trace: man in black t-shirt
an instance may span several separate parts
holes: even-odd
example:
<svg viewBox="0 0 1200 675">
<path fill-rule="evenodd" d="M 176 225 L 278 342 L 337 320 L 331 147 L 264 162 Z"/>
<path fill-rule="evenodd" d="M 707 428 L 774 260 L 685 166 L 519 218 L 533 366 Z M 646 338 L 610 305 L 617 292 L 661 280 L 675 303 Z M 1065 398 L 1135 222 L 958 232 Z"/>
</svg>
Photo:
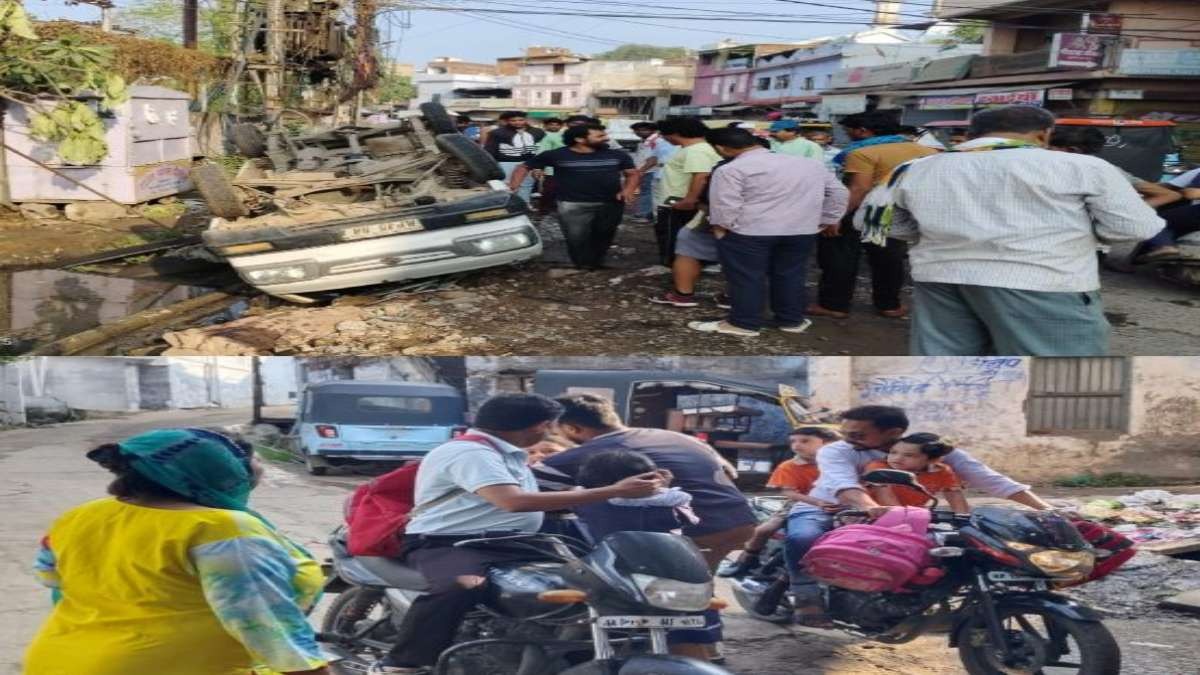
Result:
<svg viewBox="0 0 1200 675">
<path fill-rule="evenodd" d="M 515 169 L 510 180 L 510 186 L 519 186 L 529 171 L 553 168 L 559 223 L 565 237 L 570 258 L 577 267 L 588 269 L 600 268 L 622 220 L 626 204 L 633 202 L 640 176 L 629 153 L 608 148 L 610 140 L 603 125 L 588 124 L 568 128 L 562 135 L 565 147 L 541 153 Z"/>
<path fill-rule="evenodd" d="M 580 445 L 544 458 L 532 468 L 540 483 L 573 485 L 583 463 L 593 455 L 615 450 L 635 451 L 648 457 L 660 468 L 670 472 L 672 485 L 691 495 L 691 506 L 699 522 L 685 525 L 682 532 L 701 549 L 713 572 L 729 553 L 740 548 L 753 532 L 757 521 L 747 499 L 734 484 L 723 458 L 710 446 L 692 437 L 669 430 L 625 427 L 610 401 L 596 396 L 583 394 L 555 399 L 565 409 L 558 421 L 559 433 Z M 718 655 L 716 645 L 721 639 L 721 623 L 717 611 L 706 612 L 707 623 L 704 629 L 674 631 L 671 637 L 673 653 L 703 659 Z"/>
</svg>

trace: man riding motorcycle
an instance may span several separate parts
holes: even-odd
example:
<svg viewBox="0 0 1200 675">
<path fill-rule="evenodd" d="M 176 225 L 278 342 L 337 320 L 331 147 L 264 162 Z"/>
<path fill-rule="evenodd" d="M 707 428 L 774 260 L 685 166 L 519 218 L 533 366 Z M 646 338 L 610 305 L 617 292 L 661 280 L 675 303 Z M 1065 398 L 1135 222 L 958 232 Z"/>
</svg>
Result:
<svg viewBox="0 0 1200 675">
<path fill-rule="evenodd" d="M 485 598 L 486 567 L 499 562 L 530 559 L 529 550 L 509 552 L 499 548 L 456 547 L 454 543 L 491 535 L 538 532 L 544 513 L 616 498 L 648 497 L 665 483 L 663 476 L 653 473 L 634 476 L 607 487 L 552 493 L 539 493 L 537 483 L 527 464 L 527 453 L 521 449 L 543 441 L 563 409 L 558 403 L 541 395 L 509 394 L 492 397 L 477 410 L 474 428 L 462 439 L 452 440 L 431 451 L 422 461 L 416 477 L 415 508 L 404 535 L 404 562 L 420 571 L 429 582 L 430 592 L 416 599 L 404 617 L 395 647 L 368 671 L 374 675 L 424 673 L 453 642 L 456 631 L 464 616 Z"/>
<path fill-rule="evenodd" d="M 910 423 L 903 409 L 889 406 L 862 406 L 842 413 L 842 433 L 845 440 L 826 445 L 819 451 L 817 459 L 820 475 L 809 494 L 815 499 L 838 505 L 824 508 L 801 503 L 794 505 L 788 515 L 785 557 L 796 608 L 796 623 L 812 627 L 829 627 L 830 620 L 825 611 L 817 583 L 803 571 L 800 561 L 815 541 L 834 526 L 833 513 L 846 507 L 865 511 L 873 517 L 886 513 L 888 508 L 877 503 L 861 485 L 859 478 L 868 463 L 886 458 L 888 448 L 905 434 Z M 961 449 L 956 449 L 942 459 L 967 485 L 1039 510 L 1051 509 L 1050 505 L 1035 495 L 1028 485 L 1021 484 L 991 469 Z M 787 588 L 778 585 L 765 593 L 755 609 L 766 616 L 772 614 Z"/>
</svg>

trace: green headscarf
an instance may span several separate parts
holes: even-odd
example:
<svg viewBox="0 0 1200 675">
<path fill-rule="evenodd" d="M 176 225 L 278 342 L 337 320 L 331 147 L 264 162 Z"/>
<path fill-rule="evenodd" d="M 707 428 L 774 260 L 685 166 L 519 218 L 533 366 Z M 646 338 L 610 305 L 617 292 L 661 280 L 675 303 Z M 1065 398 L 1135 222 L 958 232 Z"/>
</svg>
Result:
<svg viewBox="0 0 1200 675">
<path fill-rule="evenodd" d="M 194 428 L 155 429 L 118 442 L 121 456 L 129 460 L 131 469 L 143 477 L 197 504 L 213 508 L 248 511 L 249 496 L 255 482 L 251 465 L 251 453 L 226 436 L 209 430 Z"/>
</svg>

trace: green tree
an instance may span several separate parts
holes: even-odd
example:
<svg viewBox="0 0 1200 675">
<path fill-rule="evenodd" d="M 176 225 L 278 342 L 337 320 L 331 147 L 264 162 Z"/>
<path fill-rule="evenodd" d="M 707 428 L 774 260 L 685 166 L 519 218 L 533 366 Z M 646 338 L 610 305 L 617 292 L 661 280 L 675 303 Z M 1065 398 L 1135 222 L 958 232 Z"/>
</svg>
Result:
<svg viewBox="0 0 1200 675">
<path fill-rule="evenodd" d="M 416 96 L 416 89 L 409 76 L 395 74 L 383 74 L 372 97 L 379 103 L 390 103 L 410 100 Z"/>
<path fill-rule="evenodd" d="M 988 25 L 986 22 L 972 21 L 957 24 L 950 33 L 952 40 L 957 43 L 964 44 L 979 44 L 983 42 L 985 33 Z"/>
<path fill-rule="evenodd" d="M 119 26 L 133 29 L 145 37 L 181 44 L 183 35 L 182 16 L 182 2 L 178 0 L 133 0 L 117 11 L 116 22 Z M 198 36 L 199 48 L 213 54 L 226 55 L 234 51 L 238 16 L 237 0 L 202 0 L 199 9 Z"/>
<path fill-rule="evenodd" d="M 654 59 L 670 59 L 683 58 L 689 55 L 689 50 L 684 47 L 667 47 L 643 44 L 625 44 L 611 50 L 593 55 L 596 60 L 623 61 L 636 61 Z"/>
</svg>

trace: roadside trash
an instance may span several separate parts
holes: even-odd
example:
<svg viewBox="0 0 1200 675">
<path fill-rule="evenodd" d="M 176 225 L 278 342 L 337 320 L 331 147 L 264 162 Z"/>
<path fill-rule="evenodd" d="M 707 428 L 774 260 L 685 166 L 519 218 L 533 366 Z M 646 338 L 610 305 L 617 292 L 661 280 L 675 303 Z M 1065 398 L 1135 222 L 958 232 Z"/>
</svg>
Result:
<svg viewBox="0 0 1200 675">
<path fill-rule="evenodd" d="M 1110 524 L 1114 530 L 1139 543 L 1144 550 L 1165 555 L 1176 555 L 1200 550 L 1200 495 L 1192 494 L 1176 495 L 1164 490 L 1142 490 L 1129 495 L 1091 500 L 1079 507 L 1076 511 L 1085 518 Z"/>
</svg>

